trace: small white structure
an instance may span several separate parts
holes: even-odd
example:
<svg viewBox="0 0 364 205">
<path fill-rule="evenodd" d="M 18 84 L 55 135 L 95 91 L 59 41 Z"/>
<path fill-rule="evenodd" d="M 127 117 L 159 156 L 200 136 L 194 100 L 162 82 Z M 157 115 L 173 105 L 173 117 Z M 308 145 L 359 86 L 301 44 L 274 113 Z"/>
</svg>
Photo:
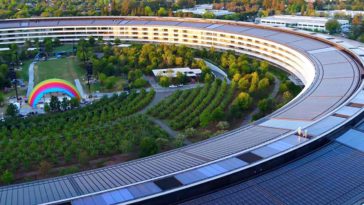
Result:
<svg viewBox="0 0 364 205">
<path fill-rule="evenodd" d="M 256 24 L 257 23 L 274 26 L 283 27 L 288 27 L 301 29 L 305 30 L 309 30 L 326 31 L 325 24 L 332 18 L 320 17 L 299 16 L 285 15 L 275 15 L 277 16 L 272 16 L 261 18 L 256 20 Z M 338 21 L 341 25 L 341 27 L 342 31 L 346 31 L 349 29 L 350 25 L 348 20 L 338 20 Z"/>
<path fill-rule="evenodd" d="M 173 78 L 177 77 L 177 73 L 179 72 L 186 75 L 188 77 L 198 77 L 203 72 L 199 69 L 192 69 L 188 67 L 184 67 L 182 68 L 174 68 L 162 69 L 158 69 L 152 70 L 153 73 L 155 77 L 160 76 L 166 76 L 172 78 Z"/>
<path fill-rule="evenodd" d="M 131 44 L 120 44 L 118 45 L 117 46 L 117 47 L 122 48 L 126 48 L 131 46 Z"/>
<path fill-rule="evenodd" d="M 4 48 L 0 48 L 0 51 L 9 51 L 11 49 L 7 47 Z"/>
<path fill-rule="evenodd" d="M 32 48 L 28 48 L 27 51 L 32 51 L 37 50 L 37 48 L 31 47 Z"/>
</svg>

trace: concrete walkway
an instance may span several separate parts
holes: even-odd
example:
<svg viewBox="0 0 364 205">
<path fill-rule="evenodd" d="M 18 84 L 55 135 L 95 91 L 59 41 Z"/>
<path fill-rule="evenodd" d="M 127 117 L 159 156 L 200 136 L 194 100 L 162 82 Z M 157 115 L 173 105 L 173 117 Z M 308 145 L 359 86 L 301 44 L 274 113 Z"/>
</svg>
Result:
<svg viewBox="0 0 364 205">
<path fill-rule="evenodd" d="M 30 94 L 34 87 L 34 66 L 36 63 L 37 62 L 32 62 L 29 66 L 28 79 L 29 77 L 28 82 L 28 87 L 26 96 L 29 97 Z"/>
<path fill-rule="evenodd" d="M 75 84 L 81 96 L 81 98 L 85 98 L 86 97 L 84 92 L 83 88 L 79 79 L 75 79 L 74 82 L 75 80 Z"/>
<path fill-rule="evenodd" d="M 226 80 L 229 85 L 231 83 L 230 79 L 229 79 L 227 74 L 219 67 L 206 60 L 198 58 L 194 58 L 197 60 L 203 60 L 207 66 L 211 69 L 212 73 L 214 74 L 216 78 L 221 79 L 222 81 Z"/>
<path fill-rule="evenodd" d="M 153 122 L 159 126 L 172 138 L 176 138 L 178 134 L 178 132 L 174 130 L 167 124 L 166 123 L 159 119 L 157 119 L 153 117 L 149 116 L 149 117 Z"/>
</svg>

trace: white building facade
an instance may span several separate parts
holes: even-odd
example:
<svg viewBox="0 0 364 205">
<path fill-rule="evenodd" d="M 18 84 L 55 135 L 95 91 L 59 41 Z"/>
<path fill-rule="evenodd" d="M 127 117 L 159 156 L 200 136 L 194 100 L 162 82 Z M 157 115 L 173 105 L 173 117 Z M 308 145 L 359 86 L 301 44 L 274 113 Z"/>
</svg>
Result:
<svg viewBox="0 0 364 205">
<path fill-rule="evenodd" d="M 281 15 L 277 16 L 271 16 L 262 18 L 257 20 L 257 23 L 273 26 L 282 27 L 298 28 L 299 29 L 317 31 L 325 32 L 326 30 L 325 26 L 326 24 L 330 19 L 331 18 L 321 17 L 316 17 L 298 16 L 284 15 Z M 347 31 L 349 29 L 350 25 L 348 20 L 338 20 L 341 26 L 341 30 L 343 31 Z"/>
</svg>

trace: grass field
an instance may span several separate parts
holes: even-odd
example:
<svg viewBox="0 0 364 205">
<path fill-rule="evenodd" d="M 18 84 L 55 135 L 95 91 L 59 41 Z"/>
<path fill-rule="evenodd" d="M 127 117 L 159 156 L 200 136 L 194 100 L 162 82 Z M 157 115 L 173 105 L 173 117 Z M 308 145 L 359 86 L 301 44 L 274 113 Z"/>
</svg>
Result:
<svg viewBox="0 0 364 205">
<path fill-rule="evenodd" d="M 67 57 L 69 58 L 64 58 L 39 62 L 34 68 L 35 74 L 35 82 L 36 84 L 44 80 L 52 78 L 58 78 L 69 81 L 70 82 L 74 84 L 74 79 L 80 79 L 84 78 L 85 74 L 85 71 L 78 65 L 78 61 L 77 59 L 72 57 Z"/>
<path fill-rule="evenodd" d="M 22 69 L 23 70 L 17 71 L 17 77 L 21 79 L 25 82 L 28 82 L 29 78 L 28 74 L 29 72 L 29 65 L 31 64 L 32 60 L 26 60 L 25 62 L 24 60 L 22 67 L 21 65 Z"/>
<path fill-rule="evenodd" d="M 64 44 L 60 46 L 53 49 L 53 52 L 63 52 L 61 51 L 71 52 L 73 49 L 73 45 L 71 44 Z M 76 43 L 75 46 L 77 46 Z"/>
</svg>

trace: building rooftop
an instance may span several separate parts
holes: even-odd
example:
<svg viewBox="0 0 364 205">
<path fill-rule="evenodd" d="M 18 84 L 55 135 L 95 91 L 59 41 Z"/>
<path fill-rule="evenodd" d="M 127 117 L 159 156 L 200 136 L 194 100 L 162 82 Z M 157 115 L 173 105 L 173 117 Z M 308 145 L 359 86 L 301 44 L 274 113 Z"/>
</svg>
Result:
<svg viewBox="0 0 364 205">
<path fill-rule="evenodd" d="M 184 67 L 182 68 L 176 68 L 158 69 L 152 70 L 153 74 L 156 76 L 162 76 L 173 77 L 177 77 L 177 73 L 179 72 L 184 74 L 189 77 L 195 77 L 201 74 L 203 72 L 199 69 L 192 69 L 188 67 Z"/>
<path fill-rule="evenodd" d="M 302 16 L 286 15 L 274 15 L 276 16 L 271 16 L 262 18 L 262 19 L 276 21 L 283 21 L 289 23 L 306 23 L 319 24 L 323 24 L 327 22 L 331 18 L 321 17 Z M 348 21 L 346 20 L 338 20 L 340 24 L 341 23 L 348 23 Z"/>
</svg>

